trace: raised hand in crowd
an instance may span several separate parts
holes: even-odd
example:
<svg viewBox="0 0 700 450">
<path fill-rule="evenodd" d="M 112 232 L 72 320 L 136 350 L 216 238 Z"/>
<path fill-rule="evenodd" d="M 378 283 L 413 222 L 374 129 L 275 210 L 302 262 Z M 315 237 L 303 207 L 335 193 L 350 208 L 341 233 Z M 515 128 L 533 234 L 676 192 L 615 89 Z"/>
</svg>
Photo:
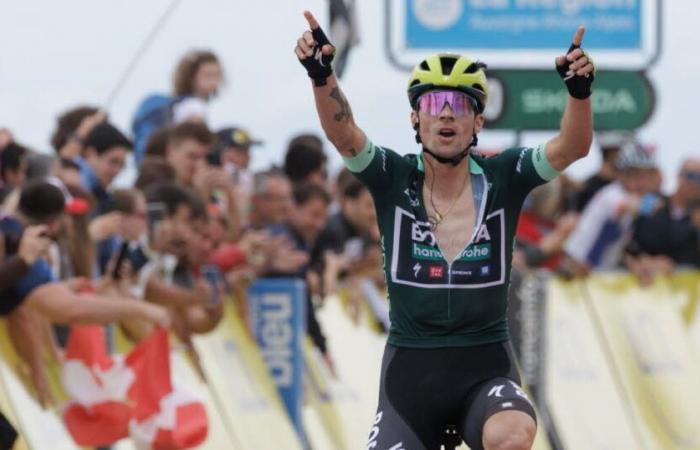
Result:
<svg viewBox="0 0 700 450">
<path fill-rule="evenodd" d="M 40 256 L 45 255 L 52 241 L 46 234 L 48 229 L 46 225 L 37 225 L 28 227 L 27 227 L 20 240 L 18 252 L 18 256 L 28 265 L 32 265 Z"/>
</svg>

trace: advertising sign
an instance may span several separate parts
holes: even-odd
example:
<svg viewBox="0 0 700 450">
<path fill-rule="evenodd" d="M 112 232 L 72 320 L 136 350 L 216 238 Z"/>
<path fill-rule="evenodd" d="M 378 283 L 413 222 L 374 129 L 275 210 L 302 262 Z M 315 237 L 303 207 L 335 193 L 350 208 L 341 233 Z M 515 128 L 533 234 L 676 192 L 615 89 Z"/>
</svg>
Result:
<svg viewBox="0 0 700 450">
<path fill-rule="evenodd" d="M 493 68 L 549 67 L 553 57 L 566 50 L 579 24 L 587 27 L 583 45 L 594 54 L 599 67 L 611 68 L 642 69 L 652 62 L 657 55 L 660 17 L 659 0 L 386 0 L 387 24 L 387 42 L 390 59 L 398 65 L 410 67 L 427 55 L 440 51 L 452 51 L 473 55 Z"/>
<path fill-rule="evenodd" d="M 561 119 L 568 101 L 569 95 L 567 89 L 553 68 L 549 70 L 496 70 L 488 73 L 490 93 L 485 115 L 488 122 L 487 129 L 543 130 L 554 130 L 559 129 Z M 593 87 L 594 94 L 591 98 L 596 130 L 633 130 L 643 125 L 651 117 L 655 104 L 655 95 L 651 84 L 643 72 L 631 71 L 610 71 L 598 71 Z"/>
<path fill-rule="evenodd" d="M 298 279 L 260 279 L 253 284 L 249 291 L 249 299 L 252 328 L 271 375 L 278 389 L 297 432 L 303 438 L 302 410 L 303 392 L 303 357 L 302 350 L 305 328 L 306 284 Z"/>
</svg>

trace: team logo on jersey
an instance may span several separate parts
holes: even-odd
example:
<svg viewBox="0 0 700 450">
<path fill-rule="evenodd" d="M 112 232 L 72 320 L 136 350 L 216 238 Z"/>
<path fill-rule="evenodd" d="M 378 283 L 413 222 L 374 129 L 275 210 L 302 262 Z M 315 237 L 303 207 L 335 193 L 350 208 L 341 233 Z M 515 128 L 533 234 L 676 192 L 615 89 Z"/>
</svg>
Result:
<svg viewBox="0 0 700 450">
<path fill-rule="evenodd" d="M 413 258 L 418 259 L 436 261 L 443 261 L 443 255 L 441 251 L 437 248 L 431 246 L 423 245 L 413 242 L 412 247 L 412 254 Z"/>
<path fill-rule="evenodd" d="M 421 263 L 416 263 L 414 267 L 413 265 L 414 277 L 415 278 L 417 278 L 419 273 L 422 268 L 423 267 L 419 264 Z"/>
<path fill-rule="evenodd" d="M 444 267 L 442 266 L 430 266 L 429 269 L 429 274 L 430 278 L 442 278 L 444 273 Z"/>
<path fill-rule="evenodd" d="M 477 261 L 486 260 L 490 259 L 491 255 L 491 243 L 485 243 L 483 244 L 474 244 L 467 247 L 460 255 L 460 260 L 469 261 Z"/>
<path fill-rule="evenodd" d="M 484 218 L 478 221 L 478 228 L 469 244 L 450 265 L 445 258 L 438 245 L 436 237 L 431 229 L 429 222 L 418 220 L 415 215 L 397 206 L 395 212 L 393 247 L 390 272 L 392 282 L 427 288 L 452 288 L 465 289 L 499 285 L 505 283 L 505 213 L 503 209 L 490 213 Z"/>
</svg>

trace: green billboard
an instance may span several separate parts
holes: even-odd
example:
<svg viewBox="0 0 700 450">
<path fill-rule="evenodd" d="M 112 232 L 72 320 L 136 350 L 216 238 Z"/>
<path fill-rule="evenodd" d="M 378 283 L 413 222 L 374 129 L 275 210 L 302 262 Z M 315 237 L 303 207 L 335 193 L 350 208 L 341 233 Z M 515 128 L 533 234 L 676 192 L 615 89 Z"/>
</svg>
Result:
<svg viewBox="0 0 700 450">
<path fill-rule="evenodd" d="M 566 87 L 556 72 L 552 70 L 498 70 L 489 72 L 489 83 L 492 93 L 486 113 L 488 129 L 534 130 L 557 130 L 569 97 Z M 610 70 L 597 72 L 593 88 L 592 102 L 594 114 L 594 125 L 596 130 L 630 130 L 638 128 L 648 120 L 653 110 L 655 101 L 653 89 L 643 72 L 633 71 Z"/>
</svg>

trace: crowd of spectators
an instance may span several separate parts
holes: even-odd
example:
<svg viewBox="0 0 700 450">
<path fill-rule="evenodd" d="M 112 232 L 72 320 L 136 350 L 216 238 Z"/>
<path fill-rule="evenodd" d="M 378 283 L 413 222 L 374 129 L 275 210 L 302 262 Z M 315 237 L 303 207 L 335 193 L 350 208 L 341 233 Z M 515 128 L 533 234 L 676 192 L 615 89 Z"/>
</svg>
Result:
<svg viewBox="0 0 700 450">
<path fill-rule="evenodd" d="M 108 113 L 93 105 L 78 105 L 59 114 L 50 141 L 54 152 L 36 151 L 21 144 L 22 139 L 7 129 L 0 130 L 0 197 L 2 212 L 0 219 L 0 312 L 6 320 L 12 345 L 25 363 L 39 400 L 45 407 L 53 403 L 47 372 L 47 353 L 58 360 L 73 324 L 96 323 L 118 328 L 135 343 L 146 336 L 154 326 L 170 328 L 195 362 L 199 360 L 191 337 L 214 329 L 222 319 L 224 303 L 233 297 L 235 308 L 247 324 L 247 288 L 259 277 L 295 277 L 308 283 L 306 330 L 333 373 L 333 355 L 315 313 L 323 298 L 368 273 L 381 274 L 379 250 L 372 200 L 365 188 L 345 172 L 336 184 L 329 181 L 324 142 L 314 134 L 300 134 L 290 140 L 280 165 L 255 172 L 250 167 L 260 142 L 245 128 L 236 124 L 214 131 L 207 126 L 207 103 L 220 89 L 224 73 L 216 55 L 208 51 L 193 51 L 184 56 L 175 69 L 171 94 L 149 94 L 136 109 L 131 130 L 119 129 L 110 119 Z M 137 166 L 133 187 L 116 189 L 114 182 L 132 157 Z"/>
<path fill-rule="evenodd" d="M 577 182 L 564 175 L 532 192 L 523 208 L 517 234 L 518 242 L 514 256 L 514 269 L 521 270 L 545 268 L 569 277 L 585 276 L 595 270 L 611 271 L 628 269 L 644 284 L 652 283 L 656 275 L 667 274 L 679 269 L 700 267 L 700 157 L 687 157 L 677 175 L 675 192 L 669 196 L 662 193 L 662 173 L 657 163 L 655 148 L 640 142 L 633 135 L 607 132 L 599 136 L 602 160 L 599 170 L 584 182 Z"/>
</svg>

